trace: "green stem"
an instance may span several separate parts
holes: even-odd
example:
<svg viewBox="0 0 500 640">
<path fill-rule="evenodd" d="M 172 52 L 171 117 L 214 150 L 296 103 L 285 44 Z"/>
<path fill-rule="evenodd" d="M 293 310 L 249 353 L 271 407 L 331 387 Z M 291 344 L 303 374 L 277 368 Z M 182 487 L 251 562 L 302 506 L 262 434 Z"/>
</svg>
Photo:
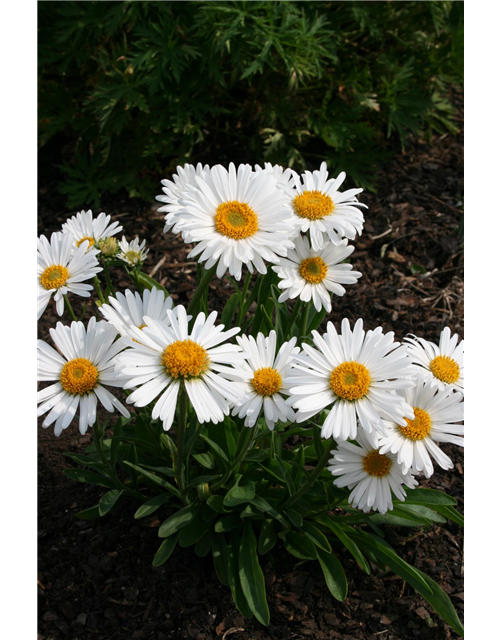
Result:
<svg viewBox="0 0 500 640">
<path fill-rule="evenodd" d="M 311 305 L 311 301 L 303 305 L 301 320 L 300 325 L 300 329 L 299 338 L 305 338 L 307 329 L 309 309 Z"/>
<path fill-rule="evenodd" d="M 285 502 L 279 509 L 285 509 L 289 507 L 297 501 L 303 495 L 309 490 L 326 466 L 331 456 L 330 449 L 328 446 L 319 460 L 315 468 L 304 485 Z"/>
<path fill-rule="evenodd" d="M 230 468 L 219 481 L 213 484 L 210 488 L 212 493 L 224 485 L 244 458 L 248 450 L 254 439 L 257 428 L 257 423 L 253 428 L 243 427 L 244 431 L 240 432 L 236 450 L 240 449 L 239 453 L 233 462 Z"/>
<path fill-rule="evenodd" d="M 98 277 L 95 275 L 93 279 L 99 299 L 101 303 L 101 304 L 105 304 L 105 300 L 103 295 Z"/>
<path fill-rule="evenodd" d="M 71 303 L 70 303 L 68 298 L 66 294 L 62 297 L 64 298 L 64 303 L 69 313 L 69 314 L 73 321 L 77 321 L 77 319 L 72 307 Z"/>
<path fill-rule="evenodd" d="M 183 470 L 183 457 L 187 418 L 187 405 L 188 401 L 187 392 L 183 385 L 180 390 L 179 405 L 179 418 L 177 430 L 177 455 L 175 467 L 175 476 L 182 501 L 187 504 L 187 501 L 185 493 L 185 488 Z"/>
<path fill-rule="evenodd" d="M 107 282 L 109 289 L 113 295 L 113 296 L 117 296 L 113 285 L 111 279 L 109 271 L 109 267 L 105 259 L 104 261 L 104 270 Z"/>
<path fill-rule="evenodd" d="M 215 272 L 216 272 L 217 264 L 210 269 L 205 271 L 204 275 L 199 283 L 194 295 L 189 304 L 187 309 L 187 313 L 194 316 L 197 310 L 199 302 L 203 294 L 208 287 L 211 280 Z"/>
</svg>

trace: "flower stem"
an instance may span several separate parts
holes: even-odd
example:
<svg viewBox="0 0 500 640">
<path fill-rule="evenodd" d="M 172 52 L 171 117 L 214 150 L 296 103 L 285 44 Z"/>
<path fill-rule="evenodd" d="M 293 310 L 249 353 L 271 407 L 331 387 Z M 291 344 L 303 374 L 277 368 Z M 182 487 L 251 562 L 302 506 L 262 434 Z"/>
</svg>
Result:
<svg viewBox="0 0 500 640">
<path fill-rule="evenodd" d="M 206 270 L 188 306 L 187 311 L 188 314 L 195 315 L 198 309 L 198 304 L 203 294 L 208 287 L 211 280 L 216 270 L 217 266 L 218 265 L 214 265 L 210 270 Z"/>
<path fill-rule="evenodd" d="M 183 384 L 180 390 L 179 405 L 179 420 L 177 430 L 177 454 L 175 468 L 175 476 L 182 501 L 187 504 L 187 501 L 185 493 L 185 488 L 183 470 L 183 457 L 186 428 L 187 418 L 187 392 Z"/>
<path fill-rule="evenodd" d="M 113 285 L 111 279 L 109 271 L 109 267 L 105 259 L 103 263 L 104 265 L 104 270 L 108 286 L 110 291 L 113 295 L 113 296 L 117 296 Z"/>
<path fill-rule="evenodd" d="M 307 329 L 309 309 L 311 305 L 311 302 L 307 302 L 302 308 L 302 312 L 300 325 L 300 329 L 299 338 L 305 338 Z"/>
<path fill-rule="evenodd" d="M 73 321 L 77 321 L 77 319 L 72 307 L 71 303 L 70 303 L 68 298 L 67 295 L 64 295 L 64 302 L 69 314 Z"/>
<path fill-rule="evenodd" d="M 95 275 L 93 279 L 99 299 L 101 303 L 101 304 L 105 304 L 105 300 L 103 295 L 98 277 Z"/>
</svg>

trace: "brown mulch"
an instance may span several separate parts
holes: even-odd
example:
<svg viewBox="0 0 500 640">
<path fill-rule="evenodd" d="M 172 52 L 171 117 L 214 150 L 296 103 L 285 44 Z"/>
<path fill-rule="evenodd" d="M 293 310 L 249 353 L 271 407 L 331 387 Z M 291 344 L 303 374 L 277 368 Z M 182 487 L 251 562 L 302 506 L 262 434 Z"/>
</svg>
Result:
<svg viewBox="0 0 500 640">
<path fill-rule="evenodd" d="M 191 549 L 177 549 L 166 565 L 156 569 L 150 565 L 159 543 L 157 535 L 158 519 L 133 520 L 136 504 L 128 503 L 98 521 L 78 521 L 74 514 L 97 503 L 104 490 L 70 481 L 61 472 L 68 464 L 63 451 L 82 452 L 92 435 L 81 437 L 73 424 L 56 440 L 51 429 L 39 429 L 39 640 L 70 638 L 74 640 L 168 639 L 173 638 L 255 640 L 305 638 L 355 640 L 405 640 L 416 638 L 435 640 L 458 637 L 401 578 L 373 567 L 372 576 L 366 576 L 346 553 L 340 558 L 349 580 L 349 596 L 342 604 L 329 594 L 317 562 L 298 564 L 280 548 L 263 561 L 272 621 L 268 628 L 242 617 L 232 603 L 230 590 L 218 582 L 210 555 L 200 560 Z M 362 201 L 369 205 L 364 234 L 356 240 L 351 262 L 363 275 L 358 284 L 348 287 L 345 297 L 335 299 L 331 320 L 364 318 L 367 329 L 381 325 L 401 338 L 409 331 L 435 341 L 445 324 L 463 337 L 463 247 L 462 242 L 463 138 L 446 135 L 434 138 L 432 145 L 417 140 L 382 169 L 378 195 L 362 194 Z M 151 250 L 145 265 L 180 304 L 188 301 L 196 284 L 196 264 L 186 258 L 189 249 L 176 235 L 163 235 L 163 215 L 156 212 L 158 206 L 120 199 L 104 209 L 122 222 L 128 237 L 136 233 L 147 240 Z M 386 528 L 388 539 L 402 557 L 430 575 L 449 595 L 463 620 L 463 536 L 461 528 L 450 522 L 427 530 Z M 437 470 L 431 479 L 420 485 L 444 490 L 458 499 L 458 510 L 463 511 L 463 454 L 460 448 L 446 445 L 442 448 L 456 463 L 451 473 Z M 41 196 L 40 233 L 59 229 L 67 214 L 54 214 L 49 196 Z M 233 290 L 228 282 L 213 281 L 210 302 L 219 311 Z M 58 319 L 49 307 L 40 324 L 41 337 L 48 340 L 48 329 Z M 116 285 L 123 289 L 130 285 L 117 274 Z"/>
</svg>

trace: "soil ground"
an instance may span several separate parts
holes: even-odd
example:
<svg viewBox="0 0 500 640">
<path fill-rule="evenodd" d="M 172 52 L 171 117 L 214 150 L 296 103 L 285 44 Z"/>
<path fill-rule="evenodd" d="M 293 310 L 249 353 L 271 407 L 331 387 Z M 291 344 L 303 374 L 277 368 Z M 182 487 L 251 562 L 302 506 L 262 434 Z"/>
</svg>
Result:
<svg viewBox="0 0 500 640">
<path fill-rule="evenodd" d="M 371 576 L 366 576 L 348 556 L 341 557 L 349 582 L 349 597 L 341 604 L 329 594 L 317 563 L 297 564 L 279 547 L 264 565 L 271 617 L 269 628 L 242 617 L 232 603 L 229 589 L 218 583 L 210 556 L 199 560 L 191 549 L 177 549 L 166 565 L 156 569 L 150 564 L 159 544 L 157 535 L 158 519 L 133 520 L 136 505 L 131 503 L 97 521 L 78 521 L 74 514 L 97 503 L 102 492 L 96 487 L 75 483 L 61 473 L 70 464 L 63 451 L 82 452 L 92 435 L 81 437 L 73 424 L 56 440 L 51 429 L 39 429 L 39 640 L 70 638 L 74 640 L 177 639 L 286 640 L 306 638 L 354 640 L 439 640 L 458 637 L 401 578 L 374 566 Z M 431 144 L 418 140 L 381 169 L 377 195 L 363 194 L 361 199 L 369 206 L 364 233 L 355 243 L 352 264 L 363 276 L 357 285 L 349 287 L 346 296 L 334 299 L 334 309 L 328 318 L 338 323 L 344 317 L 354 320 L 362 316 L 368 329 L 382 324 L 385 331 L 394 330 L 398 339 L 410 332 L 436 341 L 444 325 L 463 336 L 463 252 L 462 247 L 463 137 L 444 135 L 433 139 Z M 187 303 L 196 284 L 196 263 L 187 259 L 188 248 L 178 236 L 163 234 L 162 214 L 156 213 L 157 206 L 119 198 L 105 210 L 121 221 L 128 236 L 146 238 L 151 249 L 144 268 L 167 288 L 177 302 Z M 451 522 L 427 530 L 387 528 L 388 540 L 405 559 L 427 573 L 449 594 L 462 619 L 463 613 L 463 531 Z M 458 510 L 463 511 L 463 456 L 460 448 L 445 444 L 442 449 L 455 461 L 455 469 L 446 473 L 440 470 L 420 485 L 444 490 L 458 500 Z M 68 214 L 54 214 L 54 201 L 42 193 L 40 208 L 40 234 L 58 230 Z M 209 300 L 219 311 L 231 293 L 231 284 L 215 280 Z M 58 320 L 50 306 L 40 323 L 40 336 L 49 342 L 48 329 Z M 116 276 L 116 286 L 125 289 L 130 284 Z"/>
</svg>

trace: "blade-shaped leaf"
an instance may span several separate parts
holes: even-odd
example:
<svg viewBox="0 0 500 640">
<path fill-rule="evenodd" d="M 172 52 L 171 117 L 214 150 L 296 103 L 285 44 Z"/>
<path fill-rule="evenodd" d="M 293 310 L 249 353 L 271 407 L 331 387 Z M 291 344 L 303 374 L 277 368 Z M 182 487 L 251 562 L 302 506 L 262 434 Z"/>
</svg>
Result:
<svg viewBox="0 0 500 640">
<path fill-rule="evenodd" d="M 166 562 L 174 550 L 178 540 L 179 534 L 177 533 L 163 541 L 158 550 L 153 560 L 153 566 L 157 567 L 160 566 Z"/>
<path fill-rule="evenodd" d="M 159 537 L 168 537 L 174 534 L 183 527 L 188 525 L 194 518 L 199 508 L 199 505 L 190 505 L 177 511 L 164 521 L 161 525 L 158 533 Z"/>
<path fill-rule="evenodd" d="M 343 568 L 339 560 L 335 554 L 326 552 L 321 549 L 318 549 L 318 557 L 325 579 L 327 585 L 330 592 L 334 598 L 340 601 L 344 601 L 347 595 L 348 586 L 347 583 L 347 579 Z"/>
<path fill-rule="evenodd" d="M 167 502 L 171 497 L 171 495 L 167 493 L 163 493 L 156 496 L 149 500 L 139 507 L 134 515 L 134 518 L 137 519 L 143 518 L 153 513 L 161 506 Z"/>
<path fill-rule="evenodd" d="M 239 549 L 239 576 L 242 590 L 250 609 L 255 616 L 262 624 L 268 626 L 270 619 L 270 614 L 266 599 L 265 582 L 263 573 L 258 561 L 256 539 L 250 521 L 246 519 Z"/>
</svg>

